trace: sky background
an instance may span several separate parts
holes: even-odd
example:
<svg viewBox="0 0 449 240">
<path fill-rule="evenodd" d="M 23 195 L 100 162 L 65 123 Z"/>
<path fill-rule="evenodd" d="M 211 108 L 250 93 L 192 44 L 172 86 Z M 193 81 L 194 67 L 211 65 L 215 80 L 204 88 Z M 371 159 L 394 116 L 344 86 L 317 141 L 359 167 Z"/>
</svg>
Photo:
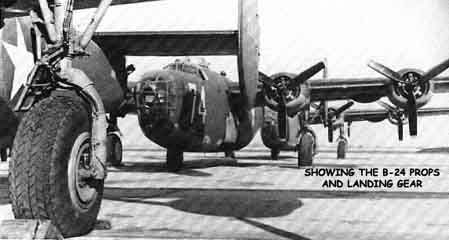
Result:
<svg viewBox="0 0 449 240">
<path fill-rule="evenodd" d="M 326 57 L 329 64 L 329 77 L 371 77 L 379 76 L 365 65 L 370 58 L 397 70 L 404 68 L 416 68 L 426 70 L 449 57 L 449 1 L 445 0 L 309 0 L 259 0 L 259 9 L 261 32 L 261 55 L 260 70 L 269 74 L 286 71 L 291 72 L 298 72 Z M 99 31 L 146 31 L 169 30 L 232 30 L 237 28 L 237 0 L 166 0 L 164 1 L 113 7 L 108 13 Z M 353 145 L 374 146 L 447 146 L 449 129 L 447 116 L 422 119 L 419 125 L 420 137 L 414 139 L 406 138 L 405 142 L 397 143 L 396 128 L 387 122 L 378 124 L 358 123 L 353 126 Z M 166 57 L 131 57 L 127 60 L 138 68 L 130 79 L 135 82 L 146 71 L 160 68 L 174 59 Z M 211 68 L 218 71 L 225 70 L 233 81 L 237 81 L 236 64 L 236 57 L 206 57 L 212 63 Z M 434 96 L 429 106 L 449 106 L 448 95 Z M 79 28 L 88 22 L 91 10 L 86 10 L 75 15 Z M 316 127 L 322 144 L 326 144 L 324 140 L 326 132 L 320 127 Z M 372 108 L 378 106 L 372 105 L 358 105 L 357 108 Z M 135 128 L 135 125 L 127 125 L 123 128 Z"/>
</svg>

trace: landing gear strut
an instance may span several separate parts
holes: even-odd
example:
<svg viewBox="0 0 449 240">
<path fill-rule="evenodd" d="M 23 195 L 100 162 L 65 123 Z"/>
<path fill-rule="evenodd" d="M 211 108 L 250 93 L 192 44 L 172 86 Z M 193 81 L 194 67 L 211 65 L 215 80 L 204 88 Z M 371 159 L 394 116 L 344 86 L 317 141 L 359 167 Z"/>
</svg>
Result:
<svg viewBox="0 0 449 240">
<path fill-rule="evenodd" d="M 346 158 L 346 154 L 348 147 L 348 139 L 346 135 L 345 129 L 345 125 L 343 122 L 343 125 L 339 127 L 339 136 L 337 142 L 338 142 L 337 151 L 337 159 L 344 159 Z"/>
</svg>

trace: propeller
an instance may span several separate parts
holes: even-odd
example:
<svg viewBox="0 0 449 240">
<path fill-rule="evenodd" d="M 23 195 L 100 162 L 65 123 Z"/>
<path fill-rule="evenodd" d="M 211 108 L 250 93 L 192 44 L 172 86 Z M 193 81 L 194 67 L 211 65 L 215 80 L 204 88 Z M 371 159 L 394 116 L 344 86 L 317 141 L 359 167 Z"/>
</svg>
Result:
<svg viewBox="0 0 449 240">
<path fill-rule="evenodd" d="M 377 103 L 388 111 L 389 117 L 390 122 L 396 125 L 397 127 L 398 137 L 399 141 L 402 141 L 404 136 L 403 130 L 403 126 L 407 123 L 407 119 L 405 115 L 403 110 L 401 108 L 393 106 L 386 102 L 382 101 L 378 101 Z"/>
<path fill-rule="evenodd" d="M 432 68 L 427 72 L 425 74 L 421 75 L 417 73 L 410 72 L 403 75 L 383 65 L 372 60 L 368 62 L 368 66 L 375 71 L 386 77 L 402 88 L 404 92 L 404 96 L 407 100 L 406 109 L 407 116 L 409 120 L 409 132 L 411 136 L 417 136 L 417 108 L 418 110 L 417 101 L 417 87 L 423 84 L 427 84 L 431 80 L 449 68 L 449 58 L 441 63 Z M 402 124 L 398 124 L 398 132 L 401 139 L 402 128 Z"/>
<path fill-rule="evenodd" d="M 278 127 L 280 139 L 286 139 L 287 135 L 287 116 L 295 114 L 302 109 L 297 106 L 302 106 L 302 105 L 309 100 L 302 94 L 299 87 L 316 74 L 326 67 L 324 62 L 319 62 L 292 78 L 284 75 L 274 78 L 266 76 L 259 77 L 259 81 L 263 83 L 265 99 L 268 106 L 278 112 Z"/>
<path fill-rule="evenodd" d="M 328 118 L 327 128 L 328 130 L 328 140 L 329 142 L 333 142 L 333 134 L 335 129 L 334 128 L 334 122 L 339 119 L 340 119 L 342 114 L 354 105 L 354 102 L 352 101 L 347 102 L 347 103 L 336 109 L 332 108 L 329 109 Z"/>
</svg>

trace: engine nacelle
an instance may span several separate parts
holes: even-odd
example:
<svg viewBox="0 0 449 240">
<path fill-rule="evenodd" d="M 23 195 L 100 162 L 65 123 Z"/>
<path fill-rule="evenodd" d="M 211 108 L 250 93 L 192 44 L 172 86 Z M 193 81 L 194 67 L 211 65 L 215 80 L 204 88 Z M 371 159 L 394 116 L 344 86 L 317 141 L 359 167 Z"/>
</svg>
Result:
<svg viewBox="0 0 449 240">
<path fill-rule="evenodd" d="M 266 105 L 271 109 L 275 111 L 279 111 L 279 106 L 282 98 L 285 98 L 286 102 L 286 108 L 288 116 L 293 116 L 299 112 L 307 107 L 310 103 L 310 86 L 306 81 L 298 86 L 289 86 L 290 79 L 294 79 L 295 75 L 290 73 L 277 73 L 270 77 L 277 86 L 281 86 L 283 90 L 281 94 L 276 88 L 272 87 L 264 89 L 264 96 Z"/>
<path fill-rule="evenodd" d="M 428 81 L 423 83 L 418 81 L 423 77 L 424 72 L 419 70 L 413 69 L 404 69 L 398 72 L 404 81 L 416 82 L 413 92 L 415 96 L 416 100 L 416 105 L 418 109 L 422 107 L 429 102 L 433 94 L 434 89 L 434 85 L 432 81 Z M 405 88 L 405 83 L 392 82 L 389 86 L 388 95 L 389 100 L 395 105 L 403 109 L 407 109 L 407 92 Z"/>
</svg>

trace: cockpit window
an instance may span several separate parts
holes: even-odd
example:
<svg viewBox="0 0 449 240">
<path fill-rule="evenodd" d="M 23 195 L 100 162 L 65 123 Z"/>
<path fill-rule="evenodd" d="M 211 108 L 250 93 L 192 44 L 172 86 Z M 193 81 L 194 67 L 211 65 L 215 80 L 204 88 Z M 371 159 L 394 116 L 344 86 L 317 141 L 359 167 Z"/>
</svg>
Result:
<svg viewBox="0 0 449 240">
<path fill-rule="evenodd" d="M 163 68 L 166 70 L 180 71 L 183 72 L 192 74 L 199 75 L 199 70 L 197 66 L 191 64 L 181 63 L 172 63 L 174 64 L 170 64 Z"/>
</svg>

